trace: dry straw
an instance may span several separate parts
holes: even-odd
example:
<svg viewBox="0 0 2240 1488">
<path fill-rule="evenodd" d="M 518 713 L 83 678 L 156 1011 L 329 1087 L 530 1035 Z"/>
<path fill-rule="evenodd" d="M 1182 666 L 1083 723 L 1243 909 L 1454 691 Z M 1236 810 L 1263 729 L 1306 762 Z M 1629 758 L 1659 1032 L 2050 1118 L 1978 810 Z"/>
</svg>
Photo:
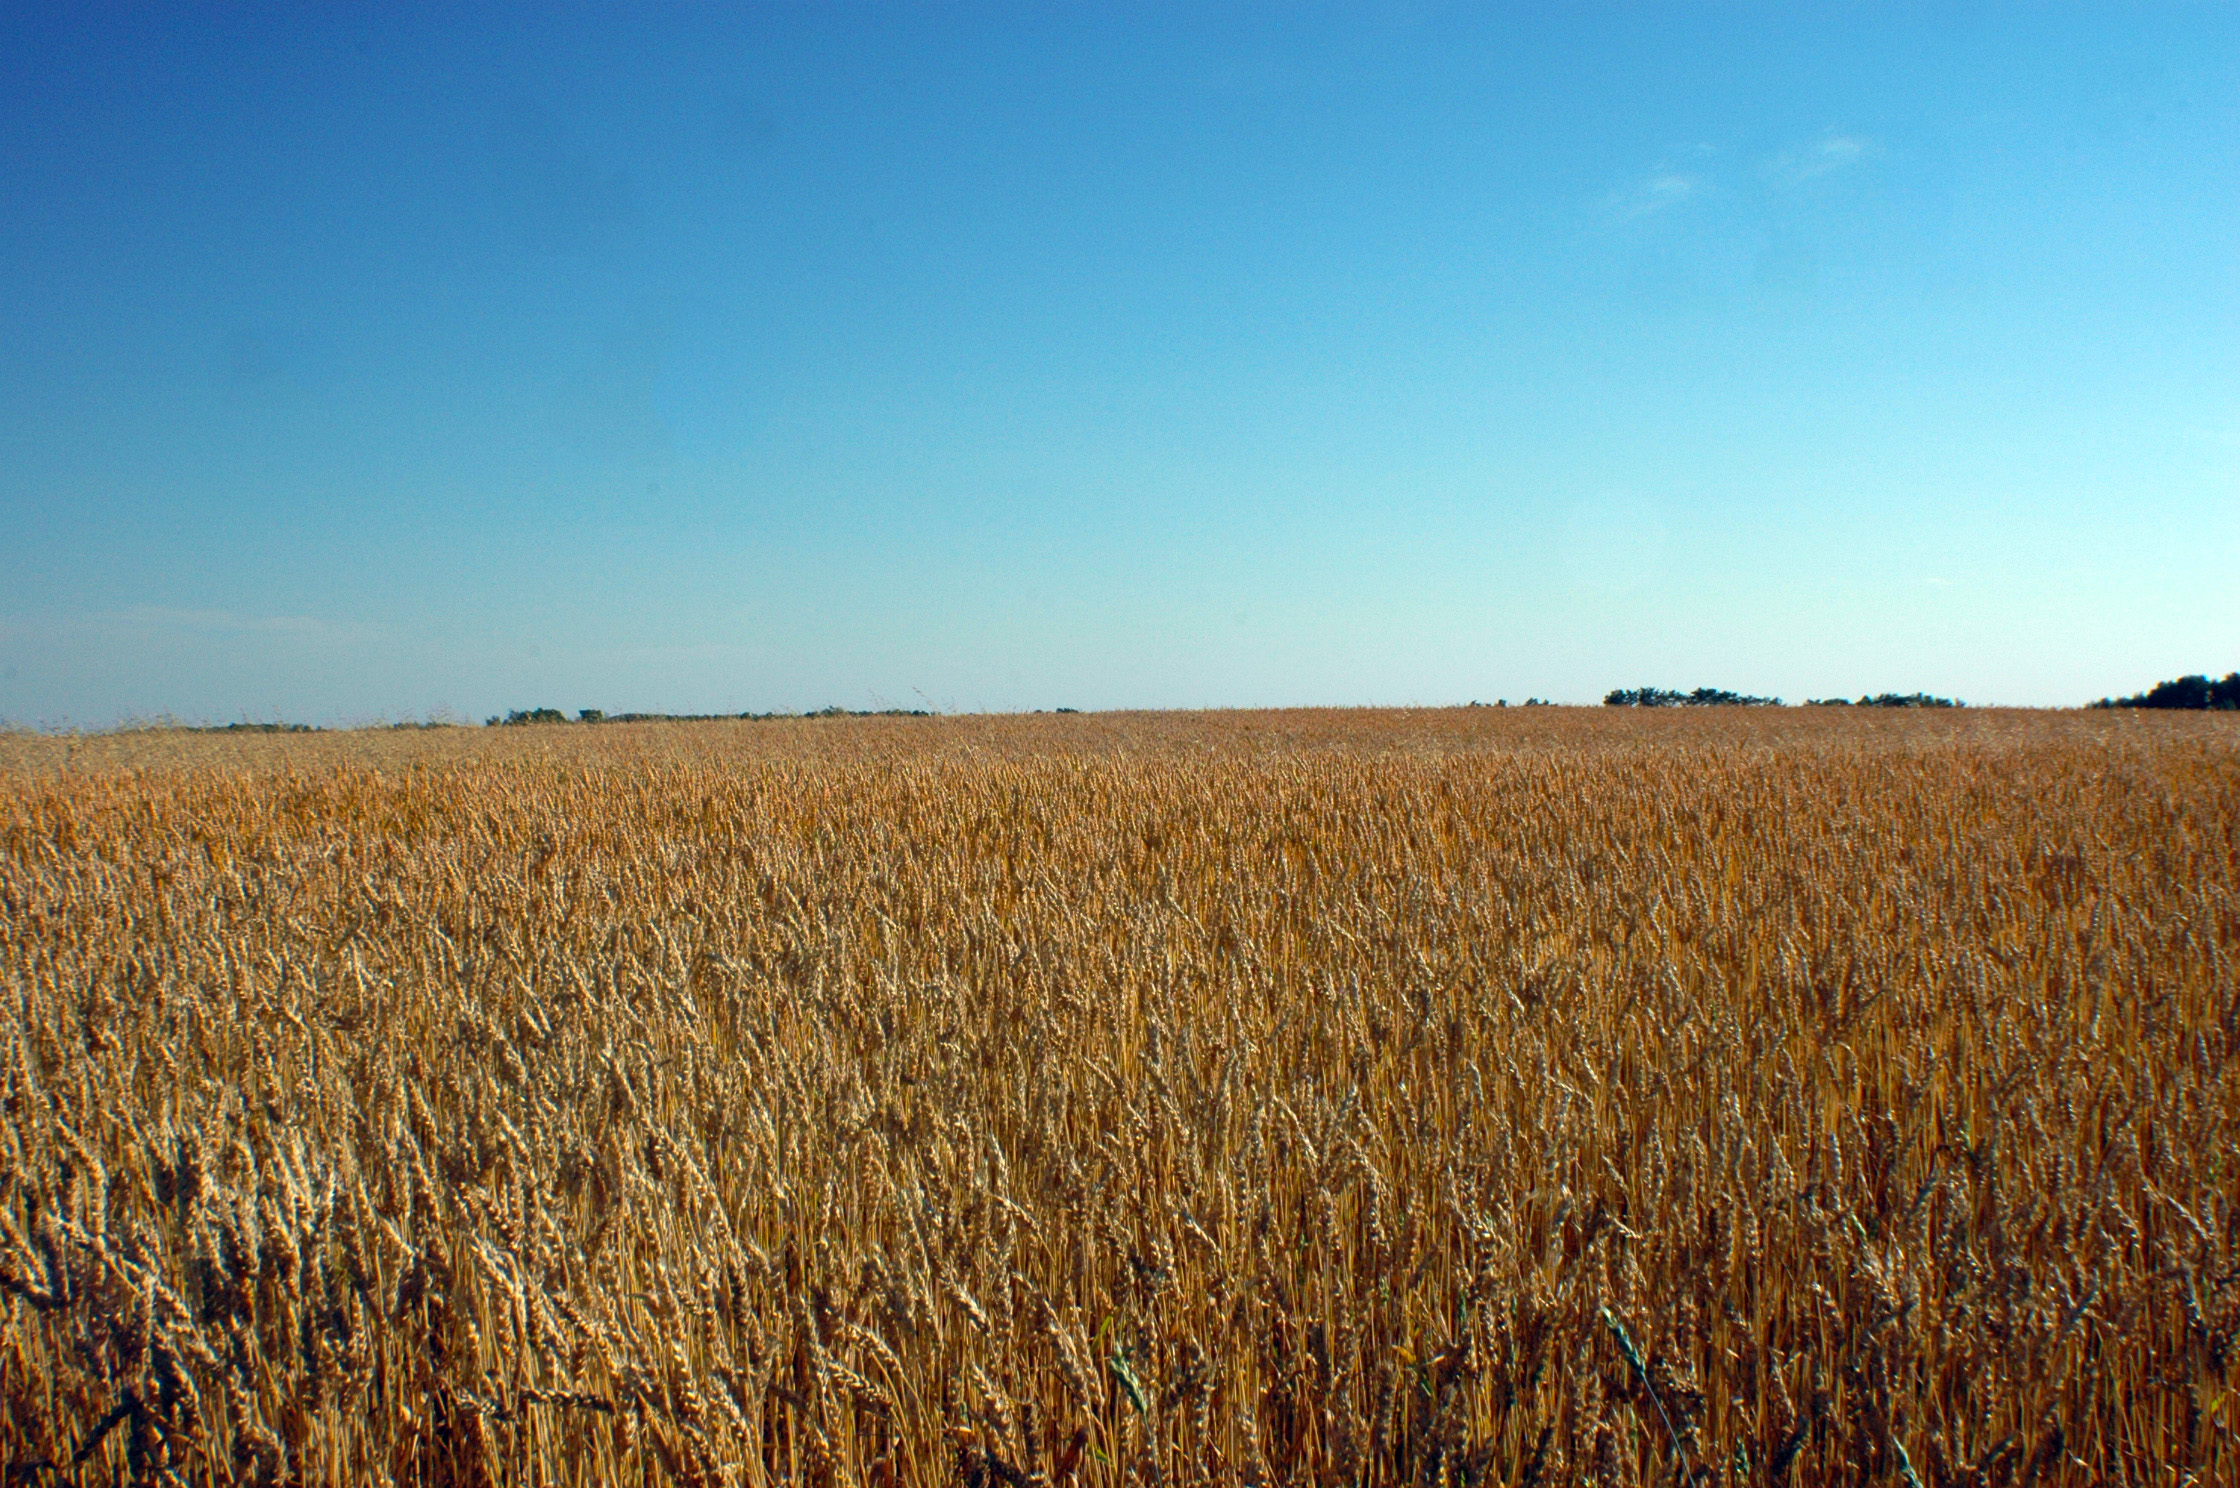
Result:
<svg viewBox="0 0 2240 1488">
<path fill-rule="evenodd" d="M 1632 715 L 1540 710 L 587 727 L 254 740 L 0 740 L 0 1469 L 10 1482 L 864 1485 L 1772 1483 L 1966 1485 L 2240 1482 L 2234 1348 L 2240 1289 L 2240 728 L 2222 717 Z"/>
</svg>

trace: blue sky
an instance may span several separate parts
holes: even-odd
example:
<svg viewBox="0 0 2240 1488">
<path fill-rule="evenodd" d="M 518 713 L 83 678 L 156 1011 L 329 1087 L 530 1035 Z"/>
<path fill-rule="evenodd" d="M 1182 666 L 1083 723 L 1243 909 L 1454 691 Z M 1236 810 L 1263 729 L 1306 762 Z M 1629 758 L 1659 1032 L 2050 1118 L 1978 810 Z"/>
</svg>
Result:
<svg viewBox="0 0 2240 1488">
<path fill-rule="evenodd" d="M 5 5 L 0 29 L 0 719 L 89 725 L 147 716 L 355 721 L 536 706 L 711 710 L 934 705 L 945 709 L 1590 700 L 1616 685 L 1718 685 L 1788 697 L 1923 688 L 1987 702 L 2070 703 L 2240 658 L 2240 7 L 1400 7 L 369 7 L 354 20 L 276 8 Z"/>
</svg>

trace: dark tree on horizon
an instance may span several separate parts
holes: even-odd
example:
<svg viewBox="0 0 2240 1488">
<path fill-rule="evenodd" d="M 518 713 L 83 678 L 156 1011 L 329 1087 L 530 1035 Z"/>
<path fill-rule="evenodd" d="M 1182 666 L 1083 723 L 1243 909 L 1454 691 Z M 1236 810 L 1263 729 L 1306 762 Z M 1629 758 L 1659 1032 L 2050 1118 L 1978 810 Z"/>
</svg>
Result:
<svg viewBox="0 0 2240 1488">
<path fill-rule="evenodd" d="M 2088 706 L 2099 709 L 2133 708 L 2144 709 L 2217 710 L 2240 710 L 2240 671 L 2234 671 L 2221 680 L 2213 680 L 2205 675 L 2191 674 L 2157 684 L 2146 692 L 2123 698 L 2103 698 Z"/>
<path fill-rule="evenodd" d="M 1781 698 L 1746 695 L 1723 689 L 1699 687 L 1688 693 L 1645 686 L 1632 689 L 1614 689 L 1603 699 L 1605 706 L 1661 707 L 1666 706 L 1781 706 Z"/>
</svg>

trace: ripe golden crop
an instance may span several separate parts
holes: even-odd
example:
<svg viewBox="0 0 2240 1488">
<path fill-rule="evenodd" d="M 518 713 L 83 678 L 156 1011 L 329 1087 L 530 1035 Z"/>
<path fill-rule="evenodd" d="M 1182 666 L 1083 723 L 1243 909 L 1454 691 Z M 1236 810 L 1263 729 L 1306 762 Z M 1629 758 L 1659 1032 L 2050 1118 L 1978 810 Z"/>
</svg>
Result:
<svg viewBox="0 0 2240 1488">
<path fill-rule="evenodd" d="M 2218 715 L 1463 710 L 551 727 L 234 740 L 159 734 L 0 743 L 0 1471 L 35 1482 L 1027 1485 L 2240 1482 L 2240 721 Z"/>
</svg>

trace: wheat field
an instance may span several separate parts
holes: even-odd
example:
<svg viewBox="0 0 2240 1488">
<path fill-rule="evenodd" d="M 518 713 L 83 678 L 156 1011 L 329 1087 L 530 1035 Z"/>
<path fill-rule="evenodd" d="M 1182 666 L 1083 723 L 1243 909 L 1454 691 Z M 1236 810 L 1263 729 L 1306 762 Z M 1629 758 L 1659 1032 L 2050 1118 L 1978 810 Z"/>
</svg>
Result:
<svg viewBox="0 0 2240 1488">
<path fill-rule="evenodd" d="M 533 727 L 244 738 L 159 733 L 0 739 L 0 1465 L 8 1482 L 849 1485 L 2190 1484 L 2240 1484 L 2240 720 L 2213 715 L 1477 709 Z"/>
</svg>

